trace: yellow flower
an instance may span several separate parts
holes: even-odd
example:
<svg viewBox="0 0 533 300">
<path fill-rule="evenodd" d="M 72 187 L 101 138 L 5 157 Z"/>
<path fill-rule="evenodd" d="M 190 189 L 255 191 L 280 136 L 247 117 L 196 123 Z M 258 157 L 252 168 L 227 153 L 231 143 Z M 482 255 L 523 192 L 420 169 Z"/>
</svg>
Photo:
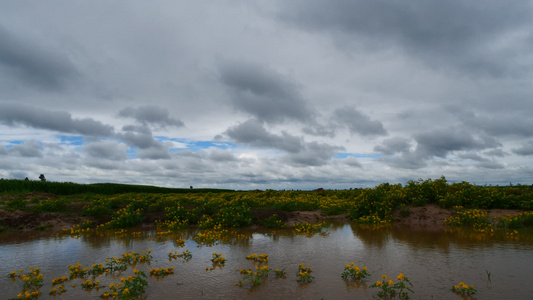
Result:
<svg viewBox="0 0 533 300">
<path fill-rule="evenodd" d="M 392 280 L 388 280 L 388 285 L 393 285 L 393 280 L 391 279 Z"/>
<path fill-rule="evenodd" d="M 398 280 L 403 280 L 405 276 L 404 277 L 403 273 L 400 273 L 397 277 Z"/>
<path fill-rule="evenodd" d="M 382 282 L 381 281 L 378 281 L 376 282 L 376 286 L 379 286 L 377 287 L 382 286 Z"/>
<path fill-rule="evenodd" d="M 383 275 L 381 276 L 383 279 L 387 279 L 387 275 Z"/>
</svg>

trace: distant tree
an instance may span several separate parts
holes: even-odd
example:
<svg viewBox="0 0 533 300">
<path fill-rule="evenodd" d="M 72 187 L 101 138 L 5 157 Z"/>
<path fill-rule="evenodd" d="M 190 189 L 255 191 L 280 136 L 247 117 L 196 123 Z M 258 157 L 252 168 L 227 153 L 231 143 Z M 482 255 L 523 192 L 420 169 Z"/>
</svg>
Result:
<svg viewBox="0 0 533 300">
<path fill-rule="evenodd" d="M 28 177 L 25 177 L 25 181 L 29 181 Z"/>
<path fill-rule="evenodd" d="M 46 181 L 46 179 L 44 175 L 45 174 L 40 174 L 39 179 L 42 181 Z"/>
<path fill-rule="evenodd" d="M 190 186 L 190 189 L 193 189 L 193 186 Z"/>
</svg>

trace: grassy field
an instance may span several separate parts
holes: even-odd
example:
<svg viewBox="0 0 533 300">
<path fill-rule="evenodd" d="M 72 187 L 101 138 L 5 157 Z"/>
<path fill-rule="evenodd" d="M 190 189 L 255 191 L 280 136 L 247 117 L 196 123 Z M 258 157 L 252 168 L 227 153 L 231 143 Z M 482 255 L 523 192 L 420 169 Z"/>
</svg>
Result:
<svg viewBox="0 0 533 300">
<path fill-rule="evenodd" d="M 30 214 L 35 219 L 46 213 L 53 213 L 57 216 L 65 215 L 79 223 L 77 228 L 112 229 L 132 227 L 142 224 L 151 224 L 159 228 L 176 229 L 194 226 L 204 229 L 215 228 L 235 228 L 257 225 L 273 228 L 286 227 L 288 213 L 296 211 L 318 211 L 325 216 L 345 215 L 350 220 L 358 223 L 383 225 L 391 223 L 396 212 L 409 216 L 410 208 L 432 204 L 454 211 L 453 219 L 446 220 L 446 224 L 453 226 L 471 225 L 483 230 L 493 226 L 518 228 L 533 225 L 533 187 L 524 185 L 510 186 L 477 186 L 466 182 L 450 183 L 443 177 L 436 180 L 428 179 L 409 182 L 405 185 L 384 183 L 373 188 L 341 190 L 289 191 L 238 191 L 215 189 L 177 189 L 148 186 L 113 184 L 83 184 L 13 180 L 0 180 L 0 207 L 4 214 L 0 222 L 0 229 L 16 229 L 24 225 L 10 217 L 9 212 L 17 212 L 20 220 Z M 498 220 L 498 225 L 488 219 L 483 209 L 520 209 L 523 214 Z"/>
<path fill-rule="evenodd" d="M 41 181 L 19 180 L 8 180 L 2 179 L 0 182 L 0 195 L 5 194 L 36 193 L 50 193 L 58 195 L 96 194 L 107 195 L 127 193 L 159 193 L 163 194 L 172 193 L 194 193 L 217 192 L 225 192 L 233 190 L 221 189 L 195 189 L 173 188 L 139 185 L 133 185 L 109 183 L 80 184 L 69 182 L 55 182 Z"/>
</svg>

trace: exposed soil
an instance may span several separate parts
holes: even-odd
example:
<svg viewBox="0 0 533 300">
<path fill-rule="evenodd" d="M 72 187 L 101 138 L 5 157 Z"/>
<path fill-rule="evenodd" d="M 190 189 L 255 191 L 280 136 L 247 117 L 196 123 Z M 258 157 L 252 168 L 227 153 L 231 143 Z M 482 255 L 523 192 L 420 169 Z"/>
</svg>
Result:
<svg viewBox="0 0 533 300">
<path fill-rule="evenodd" d="M 452 214 L 451 210 L 442 208 L 437 205 L 433 204 L 429 204 L 422 207 L 409 207 L 408 213 L 402 214 L 401 210 L 394 213 L 393 219 L 394 225 L 399 226 L 408 226 L 417 228 L 436 229 L 442 229 L 444 226 L 444 219 L 449 218 Z"/>
<path fill-rule="evenodd" d="M 11 211 L 0 210 L 0 224 L 12 230 L 21 231 L 48 231 L 57 232 L 64 228 L 70 228 L 75 225 L 81 223 L 85 218 L 80 216 L 61 213 L 43 212 L 45 213 L 18 211 L 9 212 Z"/>
<path fill-rule="evenodd" d="M 300 211 L 292 212 L 288 213 L 288 218 L 287 222 L 289 226 L 299 223 L 305 223 L 303 222 L 312 223 L 319 223 L 325 221 L 329 221 L 350 222 L 346 215 L 338 215 L 330 216 L 322 215 L 321 210 L 317 210 L 315 211 Z"/>
<path fill-rule="evenodd" d="M 435 204 L 430 204 L 422 207 L 409 207 L 409 212 L 404 214 L 400 211 L 394 212 L 393 221 L 395 226 L 408 226 L 414 228 L 420 228 L 431 230 L 440 230 L 444 228 L 444 220 L 452 215 L 452 210 L 442 208 Z M 523 212 L 519 210 L 493 209 L 491 210 L 487 210 L 489 219 L 502 216 L 502 215 L 515 214 Z"/>
</svg>

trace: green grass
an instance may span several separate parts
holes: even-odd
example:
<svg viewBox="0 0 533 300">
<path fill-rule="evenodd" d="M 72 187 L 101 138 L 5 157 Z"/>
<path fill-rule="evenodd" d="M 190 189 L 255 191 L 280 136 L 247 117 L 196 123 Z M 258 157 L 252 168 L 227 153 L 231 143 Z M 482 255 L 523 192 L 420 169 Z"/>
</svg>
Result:
<svg viewBox="0 0 533 300">
<path fill-rule="evenodd" d="M 209 192 L 213 193 L 233 191 L 226 189 L 201 189 L 179 188 L 170 188 L 141 185 L 134 185 L 110 183 L 80 184 L 69 182 L 32 181 L 20 180 L 6 180 L 4 179 L 0 181 L 0 194 L 40 193 L 49 193 L 57 195 L 97 194 L 106 195 L 129 193 L 158 193 L 162 194 L 171 193 L 204 193 Z"/>
</svg>

